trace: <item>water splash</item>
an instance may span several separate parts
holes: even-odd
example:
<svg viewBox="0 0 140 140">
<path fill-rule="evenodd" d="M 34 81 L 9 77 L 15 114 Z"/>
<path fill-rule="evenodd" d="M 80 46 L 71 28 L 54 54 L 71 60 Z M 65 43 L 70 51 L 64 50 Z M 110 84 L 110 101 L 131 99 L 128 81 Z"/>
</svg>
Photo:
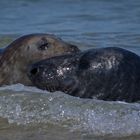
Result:
<svg viewBox="0 0 140 140">
<path fill-rule="evenodd" d="M 72 97 L 61 92 L 50 93 L 46 91 L 40 90 L 34 87 L 27 87 L 20 84 L 9 86 L 0 88 L 0 117 L 7 118 L 9 123 L 12 124 L 14 123 L 18 125 L 23 125 L 27 126 L 32 124 L 33 125 L 41 124 L 45 125 L 49 124 L 58 125 L 67 128 L 72 132 L 79 131 L 97 136 L 121 136 L 140 135 L 140 104 L 136 103 L 131 104 L 122 102 L 108 102 L 96 100 L 87 99 L 83 99 Z"/>
</svg>

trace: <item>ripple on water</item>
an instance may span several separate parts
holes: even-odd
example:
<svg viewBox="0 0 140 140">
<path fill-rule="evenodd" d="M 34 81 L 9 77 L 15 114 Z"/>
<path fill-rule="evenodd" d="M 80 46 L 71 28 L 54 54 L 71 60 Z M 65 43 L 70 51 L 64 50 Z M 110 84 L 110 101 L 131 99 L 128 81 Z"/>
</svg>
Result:
<svg viewBox="0 0 140 140">
<path fill-rule="evenodd" d="M 27 126 L 32 124 L 33 125 L 41 124 L 46 125 L 48 124 L 59 125 L 68 129 L 72 132 L 78 131 L 90 134 L 97 136 L 125 136 L 136 135 L 140 134 L 140 105 L 137 103 L 129 104 L 131 103 L 117 102 L 108 102 L 96 100 L 86 99 L 82 99 L 69 96 L 60 92 L 48 93 L 50 92 L 40 90 L 34 87 L 26 87 L 20 84 L 9 86 L 0 88 L 0 117 L 8 119 L 9 124 L 23 125 Z"/>
</svg>

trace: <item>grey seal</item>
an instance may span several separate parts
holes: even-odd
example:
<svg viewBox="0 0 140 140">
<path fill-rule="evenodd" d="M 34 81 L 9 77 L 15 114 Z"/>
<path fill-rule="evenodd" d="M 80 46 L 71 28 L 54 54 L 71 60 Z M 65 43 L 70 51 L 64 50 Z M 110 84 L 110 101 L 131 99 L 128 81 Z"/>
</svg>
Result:
<svg viewBox="0 0 140 140">
<path fill-rule="evenodd" d="M 119 101 L 134 102 L 140 100 L 140 57 L 134 53 L 130 51 L 121 48 L 109 47 L 107 48 L 93 49 L 75 54 L 72 54 L 55 57 L 45 60 L 40 61 L 30 66 L 28 71 L 28 75 L 34 85 L 41 89 L 45 89 L 52 92 L 57 90 L 62 91 L 69 95 L 76 96 L 82 98 L 88 98 L 112 101 Z"/>
<path fill-rule="evenodd" d="M 71 44 L 67 43 L 61 39 L 53 35 L 49 34 L 44 34 L 40 33 L 38 34 L 29 34 L 21 37 L 12 42 L 9 46 L 4 49 L 0 51 L 1 56 L 0 63 L 0 85 L 7 85 L 12 84 L 21 83 L 25 85 L 32 85 L 31 81 L 28 79 L 27 74 L 27 67 L 33 63 L 34 63 L 40 60 L 64 54 L 74 53 L 79 51 L 79 49 L 75 46 Z"/>
</svg>

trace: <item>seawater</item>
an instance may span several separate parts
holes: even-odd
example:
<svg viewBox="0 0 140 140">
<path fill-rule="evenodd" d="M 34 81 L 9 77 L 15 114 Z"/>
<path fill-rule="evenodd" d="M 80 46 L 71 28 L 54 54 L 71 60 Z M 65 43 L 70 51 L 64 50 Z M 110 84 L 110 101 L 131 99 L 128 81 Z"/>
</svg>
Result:
<svg viewBox="0 0 140 140">
<path fill-rule="evenodd" d="M 82 140 L 140 140 L 140 103 L 110 102 L 72 97 L 61 92 L 56 92 L 52 93 L 38 89 L 34 87 L 27 87 L 21 84 L 0 87 L 0 140 L 26 140 L 24 139 L 31 140 L 69 140 L 71 139 Z M 76 45 L 82 50 L 85 50 L 93 48 L 110 47 L 121 47 L 134 52 L 140 55 L 140 0 L 82 0 L 4 0 L 0 0 L 0 47 L 5 47 L 16 38 L 29 33 L 50 33 L 55 34 L 64 40 Z"/>
<path fill-rule="evenodd" d="M 94 139 L 102 139 L 100 138 L 108 139 L 112 139 L 112 140 L 116 138 L 129 139 L 133 136 L 139 138 L 140 130 L 140 103 L 133 103 L 133 104 L 122 102 L 108 102 L 96 100 L 86 99 L 82 99 L 70 96 L 63 93 L 59 92 L 50 93 L 46 91 L 40 90 L 34 87 L 26 87 L 20 84 L 13 85 L 0 88 L 0 137 L 10 139 L 8 138 L 16 139 L 14 138 L 23 139 L 47 139 L 45 138 L 54 139 L 80 139 L 87 139 L 85 140 Z"/>
</svg>

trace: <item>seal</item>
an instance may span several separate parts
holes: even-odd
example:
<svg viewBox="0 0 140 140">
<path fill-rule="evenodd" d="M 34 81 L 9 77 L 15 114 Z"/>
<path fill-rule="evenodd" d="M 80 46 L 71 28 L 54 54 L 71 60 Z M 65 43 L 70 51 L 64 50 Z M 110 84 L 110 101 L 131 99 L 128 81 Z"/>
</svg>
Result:
<svg viewBox="0 0 140 140">
<path fill-rule="evenodd" d="M 79 51 L 79 49 L 75 46 L 71 44 L 65 42 L 61 39 L 53 35 L 49 34 L 43 34 L 39 33 L 41 34 L 31 34 L 23 36 L 19 38 L 12 42 L 9 46 L 4 49 L 0 51 L 1 52 L 0 67 L 0 85 L 7 85 L 12 84 L 21 83 L 25 85 L 32 85 L 31 81 L 28 79 L 27 74 L 27 67 L 33 63 L 40 60 L 49 58 L 51 57 L 60 55 L 65 54 L 74 53 Z"/>
<path fill-rule="evenodd" d="M 82 98 L 88 98 L 112 101 L 119 101 L 134 102 L 140 100 L 140 57 L 134 53 L 124 49 L 112 47 L 107 47 L 109 48 L 93 49 L 84 52 L 80 52 L 76 54 L 72 54 L 55 57 L 45 60 L 40 61 L 30 66 L 28 74 L 29 77 L 35 86 L 39 88 L 44 89 L 50 91 L 62 91 L 69 95 L 76 96 Z"/>
<path fill-rule="evenodd" d="M 0 49 L 0 58 L 1 58 L 4 51 L 4 49 Z"/>
</svg>

